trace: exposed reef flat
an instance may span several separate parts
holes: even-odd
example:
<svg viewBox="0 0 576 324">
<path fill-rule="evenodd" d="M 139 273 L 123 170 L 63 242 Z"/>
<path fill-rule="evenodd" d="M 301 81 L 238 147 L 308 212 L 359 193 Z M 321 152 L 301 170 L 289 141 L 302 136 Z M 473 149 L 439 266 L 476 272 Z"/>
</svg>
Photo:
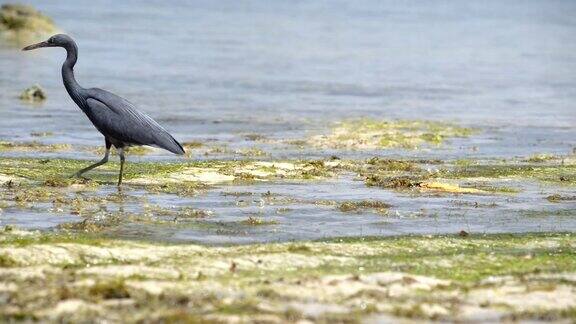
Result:
<svg viewBox="0 0 576 324">
<path fill-rule="evenodd" d="M 352 322 L 401 318 L 470 321 L 576 319 L 576 236 L 567 233 L 514 235 L 418 236 L 387 238 L 336 239 L 327 241 L 216 247 L 187 244 L 174 245 L 120 240 L 74 234 L 43 234 L 8 228 L 0 234 L 0 294 L 7 300 L 0 305 L 0 315 L 3 320 L 77 321 L 96 320 L 133 322 L 149 320 L 158 321 L 275 322 L 306 320 L 332 322 Z"/>
<path fill-rule="evenodd" d="M 9 42 L 19 46 L 32 42 L 42 40 L 58 31 L 52 19 L 38 11 L 34 8 L 30 6 L 21 4 L 3 4 L 0 8 L 0 37 Z"/>
<path fill-rule="evenodd" d="M 114 160 L 80 179 L 69 176 L 94 161 L 58 157 L 79 148 L 40 141 L 0 143 L 0 219 L 6 227 L 0 233 L 0 294 L 6 302 L 0 304 L 1 320 L 74 321 L 92 320 L 134 322 L 142 321 L 223 322 L 373 322 L 410 320 L 472 321 L 575 320 L 576 280 L 575 229 L 576 161 L 574 155 L 535 154 L 510 158 L 442 159 L 399 155 L 366 157 L 368 151 L 389 148 L 413 151 L 449 148 L 451 139 L 474 136 L 475 130 L 452 125 L 422 122 L 349 121 L 333 128 L 333 134 L 313 135 L 293 144 L 251 134 L 243 135 L 251 144 L 296 145 L 339 151 L 364 150 L 359 158 L 340 158 L 336 155 L 313 159 L 277 158 L 259 146 L 241 149 L 215 143 L 185 142 L 191 157 L 203 156 L 204 160 L 138 161 L 140 155 L 154 155 L 153 149 L 133 149 L 125 171 L 125 186 L 119 190 L 115 185 L 119 165 Z M 87 147 L 81 149 L 95 158 L 103 153 L 99 148 Z M 42 157 L 21 157 L 38 152 Z"/>
</svg>

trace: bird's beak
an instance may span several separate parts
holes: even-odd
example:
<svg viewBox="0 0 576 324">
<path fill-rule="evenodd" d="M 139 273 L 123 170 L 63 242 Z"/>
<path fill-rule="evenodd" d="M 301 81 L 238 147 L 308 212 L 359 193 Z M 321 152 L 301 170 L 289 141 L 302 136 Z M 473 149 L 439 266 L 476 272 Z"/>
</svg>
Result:
<svg viewBox="0 0 576 324">
<path fill-rule="evenodd" d="M 49 47 L 52 45 L 46 41 L 43 41 L 23 48 L 22 51 L 27 51 L 39 48 L 45 47 Z"/>
</svg>

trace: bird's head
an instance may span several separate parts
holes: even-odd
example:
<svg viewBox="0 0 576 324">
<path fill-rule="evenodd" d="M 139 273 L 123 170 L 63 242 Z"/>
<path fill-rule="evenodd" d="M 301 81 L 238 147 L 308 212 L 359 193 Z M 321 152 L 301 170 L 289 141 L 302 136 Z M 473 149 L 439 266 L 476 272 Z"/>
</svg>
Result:
<svg viewBox="0 0 576 324">
<path fill-rule="evenodd" d="M 25 51 L 31 50 L 44 47 L 66 47 L 67 44 L 73 43 L 73 42 L 72 38 L 67 35 L 63 34 L 58 34 L 49 38 L 48 40 L 24 47 L 22 50 Z"/>
</svg>

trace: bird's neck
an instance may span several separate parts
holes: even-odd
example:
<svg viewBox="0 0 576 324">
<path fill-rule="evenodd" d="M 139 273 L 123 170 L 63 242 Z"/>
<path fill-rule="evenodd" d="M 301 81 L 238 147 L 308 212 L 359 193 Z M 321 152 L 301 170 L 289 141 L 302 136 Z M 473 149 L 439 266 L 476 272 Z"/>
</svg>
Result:
<svg viewBox="0 0 576 324">
<path fill-rule="evenodd" d="M 73 42 L 68 44 L 65 48 L 67 52 L 67 56 L 66 60 L 63 64 L 62 68 L 62 72 L 63 82 L 67 91 L 76 103 L 79 98 L 79 94 L 83 89 L 78 83 L 75 78 L 73 68 L 76 63 L 78 55 L 78 49 L 75 43 Z"/>
</svg>

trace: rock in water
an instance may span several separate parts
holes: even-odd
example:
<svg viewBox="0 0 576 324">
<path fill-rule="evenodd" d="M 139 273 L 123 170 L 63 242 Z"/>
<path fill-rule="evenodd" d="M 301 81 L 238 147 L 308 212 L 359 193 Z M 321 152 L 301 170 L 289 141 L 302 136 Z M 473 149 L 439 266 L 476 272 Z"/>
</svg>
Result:
<svg viewBox="0 0 576 324">
<path fill-rule="evenodd" d="M 58 31 L 51 18 L 44 15 L 32 7 L 27 5 L 17 4 L 5 4 L 0 7 L 0 34 L 2 38 L 18 45 L 42 40 Z"/>
<path fill-rule="evenodd" d="M 24 90 L 19 97 L 21 100 L 32 103 L 39 103 L 45 101 L 47 97 L 45 91 L 38 85 L 34 85 Z"/>
</svg>

